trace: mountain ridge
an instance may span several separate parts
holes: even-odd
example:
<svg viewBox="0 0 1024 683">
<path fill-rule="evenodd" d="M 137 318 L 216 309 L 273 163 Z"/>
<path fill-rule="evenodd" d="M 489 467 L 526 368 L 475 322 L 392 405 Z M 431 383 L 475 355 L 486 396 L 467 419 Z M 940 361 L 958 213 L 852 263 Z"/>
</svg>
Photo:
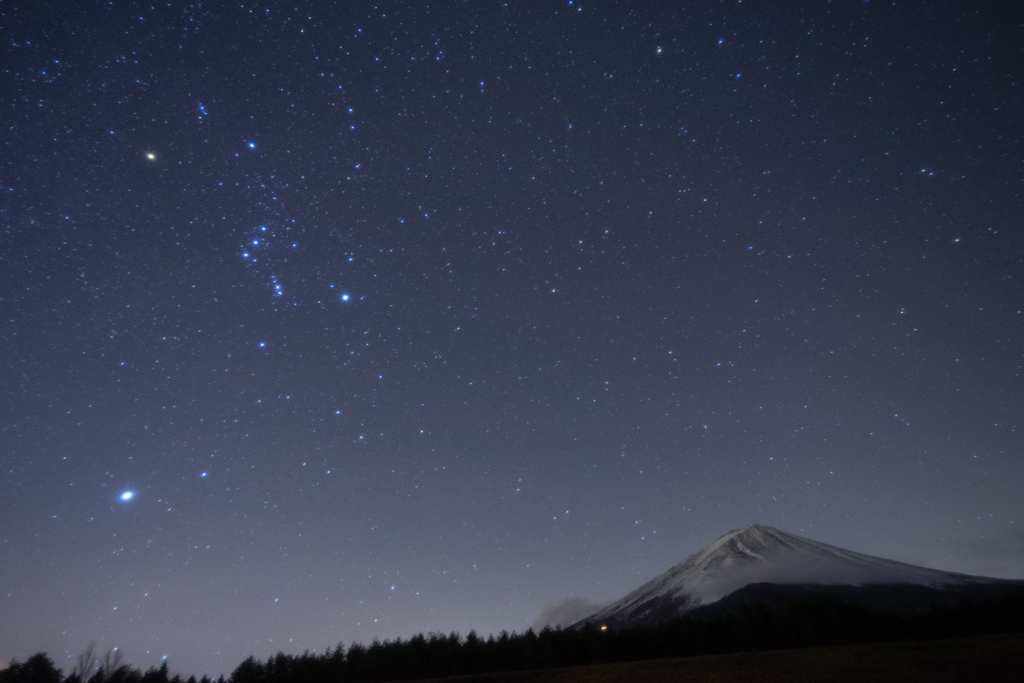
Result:
<svg viewBox="0 0 1024 683">
<path fill-rule="evenodd" d="M 627 625 L 652 624 L 707 607 L 753 584 L 788 586 L 913 586 L 936 590 L 980 585 L 1019 584 L 1011 581 L 938 570 L 859 553 L 784 532 L 769 526 L 754 524 L 728 532 L 701 550 L 580 622 L 576 626 L 592 623 Z M 849 596 L 856 596 L 858 591 L 837 591 Z M 878 591 L 859 591 L 863 595 L 876 595 Z M 798 593 L 790 589 L 787 594 Z"/>
</svg>

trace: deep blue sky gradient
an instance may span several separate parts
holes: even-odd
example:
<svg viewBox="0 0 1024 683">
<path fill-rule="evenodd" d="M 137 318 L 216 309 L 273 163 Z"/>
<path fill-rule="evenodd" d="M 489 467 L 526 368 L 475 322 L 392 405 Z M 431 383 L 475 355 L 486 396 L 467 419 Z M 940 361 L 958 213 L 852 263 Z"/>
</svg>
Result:
<svg viewBox="0 0 1024 683">
<path fill-rule="evenodd" d="M 496 2 L 190 4 L 13 2 L 0 5 L 3 40 L 0 275 L 0 659 L 46 650 L 66 672 L 88 643 L 121 648 L 130 662 L 200 675 L 227 673 L 243 659 L 425 632 L 522 630 L 563 599 L 612 601 L 729 530 L 755 521 L 850 549 L 950 570 L 1024 579 L 1024 281 L 1023 13 L 1011 3 Z"/>
</svg>

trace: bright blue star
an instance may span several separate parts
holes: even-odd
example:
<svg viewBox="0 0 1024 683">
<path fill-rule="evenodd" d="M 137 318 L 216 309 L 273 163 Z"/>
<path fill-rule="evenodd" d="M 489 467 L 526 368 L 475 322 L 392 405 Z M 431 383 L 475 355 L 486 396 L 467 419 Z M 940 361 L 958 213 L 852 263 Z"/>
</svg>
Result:
<svg viewBox="0 0 1024 683">
<path fill-rule="evenodd" d="M 251 149 L 255 149 L 256 147 L 256 143 L 254 142 L 250 142 L 249 141 L 248 146 Z"/>
<path fill-rule="evenodd" d="M 131 490 L 124 490 L 120 495 L 120 499 L 123 501 L 127 501 L 131 500 L 134 496 L 134 492 Z"/>
<path fill-rule="evenodd" d="M 350 300 L 350 295 L 347 293 L 343 293 L 340 298 L 342 302 L 346 302 Z"/>
</svg>

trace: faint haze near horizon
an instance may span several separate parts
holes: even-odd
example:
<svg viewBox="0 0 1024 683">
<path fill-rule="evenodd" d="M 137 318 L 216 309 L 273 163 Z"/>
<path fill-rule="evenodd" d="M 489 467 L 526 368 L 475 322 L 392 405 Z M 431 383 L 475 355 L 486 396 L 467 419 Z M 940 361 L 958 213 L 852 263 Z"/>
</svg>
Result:
<svg viewBox="0 0 1024 683">
<path fill-rule="evenodd" d="M 14 1 L 0 5 L 5 112 L 0 160 L 0 379 L 0 657 L 47 651 L 65 672 L 86 646 L 119 647 L 133 664 L 218 676 L 245 659 L 425 633 L 523 631 L 544 618 L 568 619 L 574 603 L 615 601 L 729 531 L 755 522 L 854 551 L 950 571 L 1023 579 L 1024 445 L 1024 144 L 1020 132 L 1024 54 L 1018 9 L 1011 4 L 849 2 L 800 6 L 757 3 L 509 3 L 455 2 L 105 5 Z"/>
</svg>

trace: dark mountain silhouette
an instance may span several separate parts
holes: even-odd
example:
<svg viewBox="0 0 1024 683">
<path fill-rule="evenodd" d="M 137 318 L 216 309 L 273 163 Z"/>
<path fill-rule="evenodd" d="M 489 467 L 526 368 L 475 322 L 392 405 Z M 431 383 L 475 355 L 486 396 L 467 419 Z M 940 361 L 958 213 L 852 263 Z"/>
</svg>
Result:
<svg viewBox="0 0 1024 683">
<path fill-rule="evenodd" d="M 694 617 L 715 617 L 754 604 L 775 606 L 784 602 L 812 598 L 833 598 L 878 610 L 906 614 L 925 609 L 934 604 L 951 604 L 963 600 L 976 600 L 994 597 L 1008 588 L 1024 586 L 1024 582 L 988 578 L 937 570 L 866 555 L 790 534 L 771 527 L 754 525 L 727 533 L 707 547 L 577 624 L 591 624 L 624 627 L 653 625 L 688 614 Z"/>
</svg>

